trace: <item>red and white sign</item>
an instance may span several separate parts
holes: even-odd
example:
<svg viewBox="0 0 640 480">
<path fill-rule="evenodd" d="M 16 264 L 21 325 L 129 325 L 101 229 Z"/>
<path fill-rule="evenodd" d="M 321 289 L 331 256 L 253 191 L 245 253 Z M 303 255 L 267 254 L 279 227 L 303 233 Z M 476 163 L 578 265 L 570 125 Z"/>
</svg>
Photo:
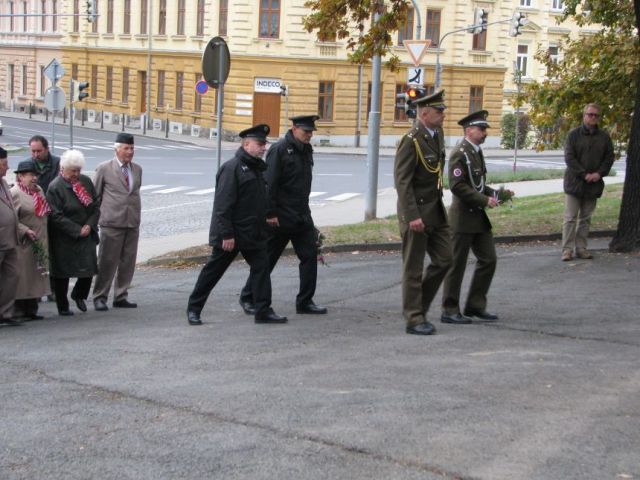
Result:
<svg viewBox="0 0 640 480">
<path fill-rule="evenodd" d="M 415 66 L 419 66 L 422 59 L 431 43 L 430 38 L 425 40 L 403 40 L 403 44 L 407 50 Z"/>
</svg>

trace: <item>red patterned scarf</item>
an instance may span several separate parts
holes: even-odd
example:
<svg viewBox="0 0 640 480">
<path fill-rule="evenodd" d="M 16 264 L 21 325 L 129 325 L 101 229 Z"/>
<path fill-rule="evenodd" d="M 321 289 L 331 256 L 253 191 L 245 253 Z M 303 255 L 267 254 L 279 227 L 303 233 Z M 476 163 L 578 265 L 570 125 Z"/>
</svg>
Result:
<svg viewBox="0 0 640 480">
<path fill-rule="evenodd" d="M 84 187 L 79 181 L 71 182 L 62 177 L 66 183 L 71 183 L 72 189 L 76 196 L 83 206 L 87 207 L 91 204 L 93 200 L 91 196 Z"/>
<path fill-rule="evenodd" d="M 51 211 L 50 207 L 45 197 L 41 194 L 39 190 L 30 191 L 26 186 L 21 183 L 16 183 L 22 192 L 29 195 L 33 198 L 34 203 L 34 207 L 36 216 L 42 217 L 50 213 Z"/>
</svg>

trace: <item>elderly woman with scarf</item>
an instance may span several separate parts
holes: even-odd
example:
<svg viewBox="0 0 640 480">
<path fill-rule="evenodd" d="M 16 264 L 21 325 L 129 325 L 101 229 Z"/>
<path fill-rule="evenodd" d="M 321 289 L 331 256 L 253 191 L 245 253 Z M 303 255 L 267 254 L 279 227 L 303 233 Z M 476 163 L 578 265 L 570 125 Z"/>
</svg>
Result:
<svg viewBox="0 0 640 480">
<path fill-rule="evenodd" d="M 68 150 L 62 155 L 60 164 L 61 170 L 59 176 L 51 182 L 47 191 L 47 200 L 51 208 L 49 219 L 49 244 L 51 276 L 53 276 L 57 307 L 59 314 L 65 316 L 73 315 L 67 297 L 69 278 L 76 277 L 77 281 L 71 293 L 71 297 L 82 312 L 87 312 L 86 301 L 89 294 L 93 275 L 97 273 L 97 263 L 96 246 L 99 240 L 98 234 L 99 202 L 91 179 L 80 173 L 85 164 L 84 156 L 79 150 Z"/>
<path fill-rule="evenodd" d="M 47 247 L 48 242 L 47 227 L 47 219 L 50 209 L 42 189 L 38 184 L 38 177 L 35 163 L 30 159 L 19 163 L 18 167 L 14 172 L 16 176 L 16 183 L 11 190 L 13 202 L 19 221 L 18 227 L 20 242 L 17 250 L 18 256 L 19 274 L 14 306 L 14 317 L 24 317 L 28 320 L 36 320 L 44 318 L 38 314 L 38 302 L 39 298 L 50 293 L 48 270 L 49 269 Z"/>
</svg>

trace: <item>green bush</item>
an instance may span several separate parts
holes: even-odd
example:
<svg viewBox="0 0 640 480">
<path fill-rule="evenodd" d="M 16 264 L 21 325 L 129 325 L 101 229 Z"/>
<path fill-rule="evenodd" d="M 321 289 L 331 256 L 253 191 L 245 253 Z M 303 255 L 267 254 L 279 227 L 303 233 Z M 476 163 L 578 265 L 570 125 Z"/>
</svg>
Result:
<svg viewBox="0 0 640 480">
<path fill-rule="evenodd" d="M 503 116 L 501 123 L 501 130 L 502 136 L 501 145 L 507 149 L 515 149 L 515 129 L 516 115 L 513 113 L 508 113 Z M 531 123 L 528 115 L 521 113 L 519 114 L 518 133 L 518 149 L 529 147 L 529 139 L 528 135 L 531 127 Z"/>
</svg>

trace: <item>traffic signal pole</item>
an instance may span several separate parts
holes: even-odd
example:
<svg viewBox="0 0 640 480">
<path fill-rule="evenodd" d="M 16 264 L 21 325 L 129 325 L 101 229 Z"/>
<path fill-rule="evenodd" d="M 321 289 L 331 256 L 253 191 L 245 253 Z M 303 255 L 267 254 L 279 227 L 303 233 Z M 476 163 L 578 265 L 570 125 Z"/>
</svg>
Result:
<svg viewBox="0 0 640 480">
<path fill-rule="evenodd" d="M 74 98 L 74 79 L 70 79 L 69 94 L 69 103 L 70 121 L 69 126 L 70 144 L 70 148 L 73 149 L 74 147 L 73 133 L 74 119 L 73 104 Z"/>
</svg>

